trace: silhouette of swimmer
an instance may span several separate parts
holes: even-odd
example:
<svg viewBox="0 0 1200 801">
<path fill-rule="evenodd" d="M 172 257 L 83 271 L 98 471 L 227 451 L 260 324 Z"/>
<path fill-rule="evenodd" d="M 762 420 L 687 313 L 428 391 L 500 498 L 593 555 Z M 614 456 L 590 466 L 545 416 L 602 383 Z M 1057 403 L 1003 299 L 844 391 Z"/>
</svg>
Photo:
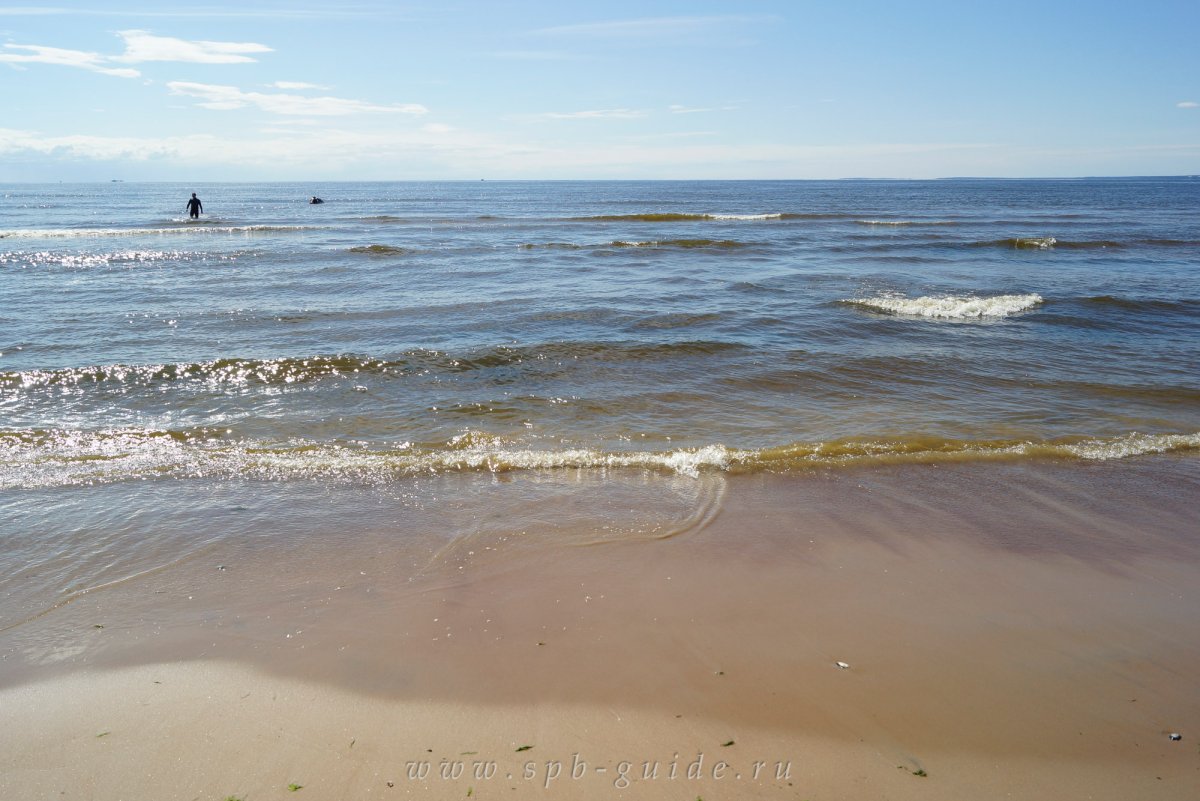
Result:
<svg viewBox="0 0 1200 801">
<path fill-rule="evenodd" d="M 201 201 L 197 198 L 196 193 L 192 193 L 191 199 L 187 201 L 187 209 L 191 218 L 196 220 L 203 209 Z"/>
<path fill-rule="evenodd" d="M 325 202 L 322 199 L 316 196 L 312 196 L 309 202 L 311 204 L 320 204 Z"/>
</svg>

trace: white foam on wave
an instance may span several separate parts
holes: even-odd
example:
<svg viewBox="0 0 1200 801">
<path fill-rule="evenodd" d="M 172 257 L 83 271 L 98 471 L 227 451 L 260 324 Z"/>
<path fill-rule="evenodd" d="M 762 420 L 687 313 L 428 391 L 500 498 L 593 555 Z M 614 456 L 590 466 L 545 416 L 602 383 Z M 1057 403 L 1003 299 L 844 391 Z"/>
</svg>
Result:
<svg viewBox="0 0 1200 801">
<path fill-rule="evenodd" d="M 576 448 L 553 450 L 532 449 L 502 437 L 468 433 L 434 449 L 401 442 L 383 450 L 298 440 L 282 444 L 227 438 L 227 432 L 204 431 L 188 434 L 140 430 L 80 431 L 59 430 L 40 432 L 0 432 L 0 489 L 106 484 L 134 480 L 248 478 L 279 481 L 316 480 L 385 483 L 404 476 L 452 473 L 628 469 L 658 471 L 696 478 L 709 471 L 806 469 L 815 465 L 824 467 L 1026 459 L 1113 460 L 1156 454 L 1200 452 L 1200 434 L 1139 434 L 1071 441 L 945 442 L 916 448 L 912 442 L 814 443 L 759 450 L 745 450 L 717 444 L 666 451 L 610 451 Z"/>
<path fill-rule="evenodd" d="M 112 265 L 128 265 L 152 263 L 188 261 L 203 255 L 187 251 L 175 250 L 130 250 L 101 253 L 75 253 L 46 251 L 28 252 L 0 252 L 0 265 L 14 264 L 20 266 L 49 267 L 58 266 L 73 269 L 100 267 Z"/>
<path fill-rule="evenodd" d="M 910 226 L 954 226 L 960 223 L 948 220 L 889 220 L 867 219 L 858 219 L 853 222 L 858 225 L 903 227 Z"/>
<path fill-rule="evenodd" d="M 0 488 L 104 484 L 116 481 L 238 476 L 272 480 L 315 479 L 362 481 L 388 481 L 399 476 L 453 472 L 493 472 L 575 469 L 636 469 L 663 470 L 695 478 L 706 468 L 721 471 L 750 453 L 728 449 L 719 444 L 661 452 L 609 452 L 580 448 L 545 450 L 525 448 L 504 438 L 470 432 L 452 439 L 444 448 L 424 449 L 405 442 L 383 451 L 304 441 L 277 444 L 227 439 L 215 430 L 192 435 L 135 429 L 100 431 L 0 432 Z"/>
<path fill-rule="evenodd" d="M 1106 460 L 1200 448 L 1200 432 L 1191 434 L 1159 434 L 1155 435 L 1134 433 L 1108 440 L 1091 440 L 1072 445 L 1065 446 L 1065 450 L 1079 458 L 1091 460 Z"/>
<path fill-rule="evenodd" d="M 764 213 L 762 214 L 714 214 L 706 215 L 710 218 L 716 220 L 727 220 L 746 221 L 776 219 L 781 219 L 782 213 Z"/>
<path fill-rule="evenodd" d="M 1013 246 L 1018 248 L 1049 249 L 1053 248 L 1058 243 L 1055 237 L 1032 237 L 1030 238 L 1019 238 L 1012 240 Z"/>
<path fill-rule="evenodd" d="M 874 297 L 847 300 L 848 303 L 891 314 L 936 319 L 967 319 L 1002 318 L 1031 309 L 1043 302 L 1043 298 L 1037 294 L 1005 295 L 986 297 L 967 295 L 926 296 L 911 298 L 896 294 L 888 294 Z"/>
<path fill-rule="evenodd" d="M 150 228 L 104 228 L 82 229 L 22 229 L 6 231 L 0 231 L 0 238 L 25 239 L 66 238 L 90 238 L 204 233 L 209 234 L 225 234 L 267 232 L 287 232 L 313 229 L 313 226 L 260 224 L 235 226 L 203 225 L 181 223 L 172 227 Z"/>
</svg>

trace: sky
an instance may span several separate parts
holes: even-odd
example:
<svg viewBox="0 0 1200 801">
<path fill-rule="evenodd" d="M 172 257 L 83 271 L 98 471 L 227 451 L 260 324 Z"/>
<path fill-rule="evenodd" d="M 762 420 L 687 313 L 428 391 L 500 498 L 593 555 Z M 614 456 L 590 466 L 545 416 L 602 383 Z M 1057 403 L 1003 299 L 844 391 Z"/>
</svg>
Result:
<svg viewBox="0 0 1200 801">
<path fill-rule="evenodd" d="M 951 2 L 627 0 L 376 1 L 242 0 L 66 2 L 39 5 L 0 4 L 0 183 L 129 180 L 194 181 L 328 180 L 937 178 L 954 176 L 1051 177 L 1200 174 L 1200 3 L 1195 0 Z"/>
</svg>

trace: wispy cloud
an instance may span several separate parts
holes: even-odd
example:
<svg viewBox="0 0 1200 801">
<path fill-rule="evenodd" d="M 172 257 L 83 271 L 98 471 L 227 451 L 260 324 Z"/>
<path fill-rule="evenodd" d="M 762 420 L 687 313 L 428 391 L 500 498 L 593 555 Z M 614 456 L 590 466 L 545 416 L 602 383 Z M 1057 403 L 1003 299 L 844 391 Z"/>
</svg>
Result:
<svg viewBox="0 0 1200 801">
<path fill-rule="evenodd" d="M 677 104 L 673 104 L 669 106 L 669 111 L 674 114 L 687 114 L 735 110 L 739 107 L 731 105 L 716 107 L 688 107 Z"/>
<path fill-rule="evenodd" d="M 126 63 L 139 63 L 157 61 L 216 64 L 244 63 L 257 61 L 247 54 L 272 52 L 272 48 L 262 44 L 184 40 L 172 37 L 157 36 L 142 30 L 127 30 L 117 32 L 125 41 L 126 50 L 123 55 L 112 57 L 112 61 Z"/>
<path fill-rule="evenodd" d="M 107 57 L 97 53 L 35 45 L 26 45 L 6 44 L 0 54 L 0 62 L 20 65 L 35 63 L 74 67 L 119 77 L 134 78 L 141 74 L 136 70 L 131 68 L 116 68 L 105 66 Z"/>
<path fill-rule="evenodd" d="M 399 9 L 391 9 L 371 4 L 356 7 L 339 4 L 324 8 L 221 8 L 214 6 L 181 7 L 172 9 L 151 9 L 139 8 L 119 9 L 47 7 L 0 7 L 0 16 L 60 16 L 64 15 L 102 17 L 176 18 L 184 19 L 207 18 L 252 19 L 259 18 L 279 19 L 283 18 L 310 19 L 395 16 L 402 13 Z"/>
<path fill-rule="evenodd" d="M 197 165 L 233 168 L 237 174 L 311 175 L 315 172 L 340 178 L 348 174 L 378 178 L 381 168 L 409 175 L 414 164 L 429 165 L 428 169 L 446 170 L 450 165 L 462 166 L 474 174 L 519 152 L 487 136 L 452 130 L 442 126 L 425 126 L 403 131 L 372 132 L 329 129 L 305 130 L 301 127 L 278 127 L 264 130 L 261 136 L 235 138 L 203 134 L 158 138 L 79 135 L 50 136 L 34 131 L 0 128 L 0 157 L 15 154 L 38 154 L 56 160 L 133 163 L 158 161 L 176 168 Z"/>
<path fill-rule="evenodd" d="M 0 16 L 35 16 L 58 15 L 69 13 L 67 9 L 57 8 L 19 7 L 10 7 L 8 8 L 0 8 Z"/>
<path fill-rule="evenodd" d="M 305 82 L 281 81 L 277 81 L 268 85 L 272 88 L 295 91 L 310 90 L 327 90 L 327 87 Z"/>
<path fill-rule="evenodd" d="M 282 93 L 246 92 L 231 86 L 174 81 L 167 84 L 172 94 L 200 98 L 200 106 L 216 110 L 230 110 L 248 107 L 256 107 L 272 114 L 304 116 L 338 116 L 362 113 L 397 113 L 422 115 L 428 112 L 427 108 L 418 104 L 377 105 L 361 101 L 332 97 L 311 97 Z"/>
<path fill-rule="evenodd" d="M 246 54 L 272 52 L 272 48 L 258 43 L 191 41 L 170 37 L 157 36 L 141 30 L 126 30 L 117 33 L 125 41 L 125 53 L 114 56 L 92 52 L 37 45 L 5 44 L 0 51 L 0 62 L 16 65 L 29 64 L 47 64 L 80 68 L 107 75 L 130 78 L 140 77 L 141 73 L 134 68 L 109 66 L 113 64 L 135 64 L 147 62 L 178 62 L 212 64 L 250 63 L 257 60 Z"/>
<path fill-rule="evenodd" d="M 607 142 L 577 145 L 507 140 L 490 133 L 446 129 L 437 125 L 384 130 L 308 128 L 289 118 L 287 126 L 275 126 L 259 136 L 190 135 L 164 138 L 108 137 L 83 134 L 63 135 L 0 128 L 0 156 L 38 155 L 52 161 L 157 162 L 156 174 L 179 174 L 203 165 L 207 174 L 223 174 L 249 179 L 312 177 L 318 175 L 347 180 L 421 176 L 430 178 L 495 176 L 563 178 L 594 177 L 725 178 L 782 177 L 836 178 L 852 175 L 896 176 L 896 164 L 904 163 L 904 177 L 1035 174 L 1039 165 L 1055 164 L 1062 174 L 1094 174 L 1091 154 L 1072 149 L 1056 152 L 1023 150 L 987 143 L 885 143 L 829 146 L 785 144 L 704 143 L 702 137 L 690 141 Z M 1148 150 L 1146 164 L 1154 165 L 1159 157 L 1200 156 L 1200 144 L 1187 144 L 1148 148 L 1120 149 L 1100 152 L 1115 163 L 1127 163 L 1134 151 Z"/>
<path fill-rule="evenodd" d="M 1200 103 L 1193 101 L 1183 101 L 1176 104 L 1178 108 L 1195 108 L 1200 107 Z"/>
<path fill-rule="evenodd" d="M 618 109 L 596 110 L 589 110 L 569 112 L 546 112 L 536 116 L 548 119 L 626 119 L 639 118 L 647 116 L 645 111 L 620 108 Z"/>
</svg>

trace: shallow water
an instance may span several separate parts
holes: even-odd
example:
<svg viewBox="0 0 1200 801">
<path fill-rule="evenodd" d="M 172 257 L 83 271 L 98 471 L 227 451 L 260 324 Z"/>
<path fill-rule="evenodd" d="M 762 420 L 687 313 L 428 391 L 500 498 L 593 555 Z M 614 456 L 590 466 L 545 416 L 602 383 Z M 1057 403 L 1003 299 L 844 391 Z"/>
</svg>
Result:
<svg viewBox="0 0 1200 801">
<path fill-rule="evenodd" d="M 871 471 L 914 470 L 910 504 L 970 518 L 977 496 L 969 482 L 934 503 L 938 480 L 920 470 L 977 470 L 986 478 L 1010 470 L 1077 469 L 1083 491 L 1047 478 L 1025 493 L 989 490 L 995 521 L 1034 503 L 1032 549 L 1071 539 L 1075 558 L 1099 551 L 1087 532 L 1102 531 L 1122 542 L 1140 511 L 1106 529 L 1117 510 L 1185 509 L 1195 496 L 1194 464 L 1200 452 L 1200 180 L 1078 181 L 242 184 L 230 185 L 109 184 L 0 187 L 0 632 L 13 669 L 92 657 L 56 651 L 89 604 L 121 597 L 125 616 L 154 620 L 159 586 L 169 587 L 175 605 L 159 617 L 184 627 L 220 614 L 220 598 L 192 605 L 186 589 L 229 559 L 269 570 L 277 556 L 318 542 L 331 560 L 386 560 L 401 583 L 520 538 L 522 559 L 550 560 L 549 546 L 668 541 L 702 528 L 723 513 L 727 480 L 864 481 Z M 308 591 L 261 571 L 245 580 L 275 587 L 265 604 L 284 604 Z M 1094 483 L 1099 470 L 1150 470 L 1156 478 Z M 862 528 L 853 492 L 840 494 L 846 532 Z M 206 216 L 192 224 L 182 213 L 191 190 L 205 201 Z M 763 531 L 791 532 L 794 519 L 766 517 Z M 1084 510 L 1111 485 L 1108 513 Z M 1183 537 L 1177 514 L 1159 528 Z"/>
<path fill-rule="evenodd" d="M 1200 448 L 1200 220 L 1200 180 L 1123 180 L 875 182 L 530 182 L 176 185 L 160 184 L 0 186 L 0 487 L 46 487 L 137 479 L 180 480 L 200 476 L 380 480 L 439 471 L 626 466 L 673 471 L 783 469 L 876 462 L 1035 458 L 1094 459 Z M 182 204 L 193 190 L 206 202 L 201 221 L 187 222 Z"/>
</svg>

